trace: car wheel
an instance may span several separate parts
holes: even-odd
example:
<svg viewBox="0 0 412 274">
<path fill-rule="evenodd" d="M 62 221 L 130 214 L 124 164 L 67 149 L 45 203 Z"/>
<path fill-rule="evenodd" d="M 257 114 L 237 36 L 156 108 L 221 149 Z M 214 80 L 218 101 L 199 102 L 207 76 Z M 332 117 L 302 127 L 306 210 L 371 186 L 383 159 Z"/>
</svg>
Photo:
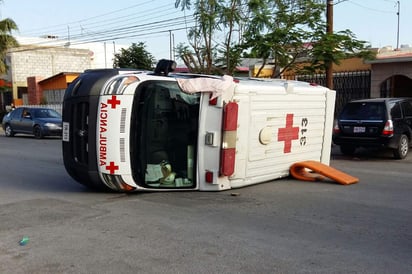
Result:
<svg viewBox="0 0 412 274">
<path fill-rule="evenodd" d="M 38 125 L 36 125 L 33 130 L 33 135 L 34 133 L 35 138 L 39 139 L 43 138 L 43 133 L 41 127 Z"/>
<path fill-rule="evenodd" d="M 14 132 L 10 125 L 8 123 L 5 127 L 5 136 L 9 137 L 13 137 L 15 133 Z"/>
<path fill-rule="evenodd" d="M 351 145 L 341 145 L 340 148 L 341 153 L 345 155 L 350 155 L 354 154 L 354 153 L 356 149 L 356 147 Z"/>
<path fill-rule="evenodd" d="M 407 136 L 402 134 L 399 140 L 398 146 L 397 148 L 393 150 L 394 158 L 397 159 L 403 159 L 407 156 L 409 149 L 409 140 Z"/>
</svg>

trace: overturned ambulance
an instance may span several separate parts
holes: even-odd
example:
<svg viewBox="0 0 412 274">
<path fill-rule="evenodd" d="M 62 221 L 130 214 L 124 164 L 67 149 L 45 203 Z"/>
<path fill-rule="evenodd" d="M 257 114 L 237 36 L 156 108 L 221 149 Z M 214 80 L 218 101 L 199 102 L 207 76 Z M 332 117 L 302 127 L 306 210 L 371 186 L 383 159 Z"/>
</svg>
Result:
<svg viewBox="0 0 412 274">
<path fill-rule="evenodd" d="M 67 171 L 76 181 L 93 188 L 123 192 L 138 191 L 194 190 L 209 191 L 220 191 L 269 181 L 288 176 L 290 166 L 299 161 L 313 160 L 328 165 L 330 158 L 335 92 L 326 88 L 303 82 L 274 79 L 234 79 L 229 76 L 217 77 L 213 76 L 169 73 L 172 69 L 172 62 L 163 60 L 154 72 L 148 72 L 118 69 L 86 70 L 66 90 L 63 106 L 63 136 L 62 140 L 64 164 Z"/>
</svg>

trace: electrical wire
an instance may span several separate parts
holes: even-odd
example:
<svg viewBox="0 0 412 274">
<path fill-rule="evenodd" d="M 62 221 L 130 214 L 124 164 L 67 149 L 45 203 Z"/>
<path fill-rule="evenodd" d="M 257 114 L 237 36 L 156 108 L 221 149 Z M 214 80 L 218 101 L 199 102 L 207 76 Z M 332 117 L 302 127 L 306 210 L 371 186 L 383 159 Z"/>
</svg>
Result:
<svg viewBox="0 0 412 274">
<path fill-rule="evenodd" d="M 26 31 L 24 35 L 31 35 L 35 36 L 39 34 L 39 33 L 44 34 L 44 32 L 58 32 L 62 30 L 65 33 L 67 26 L 88 26 L 99 25 L 103 23 L 109 23 L 115 21 L 120 19 L 118 18 L 127 18 L 134 17 L 140 20 L 144 20 L 151 17 L 153 14 L 162 15 L 158 13 L 166 10 L 164 9 L 170 10 L 170 5 L 155 6 L 155 8 L 151 7 L 148 9 L 142 9 L 142 7 L 148 4 L 152 4 L 152 1 L 148 1 L 143 3 L 138 4 L 127 7 L 110 12 L 79 20 L 63 24 L 54 25 L 54 26 L 43 27 Z M 117 14 L 123 11 L 128 11 L 128 14 Z M 156 13 L 153 13 L 154 10 Z"/>
<path fill-rule="evenodd" d="M 35 44 L 39 46 L 47 46 L 47 44 L 59 44 L 63 45 L 69 43 L 73 45 L 80 44 L 141 37 L 149 37 L 161 33 L 183 30 L 192 27 L 195 22 L 192 15 L 182 16 L 182 11 L 165 4 L 165 5 L 153 7 L 152 1 L 146 1 L 146 2 L 88 18 L 71 23 L 66 26 L 62 24 L 56 26 L 52 26 L 46 29 L 42 28 L 41 33 L 33 31 L 23 33 L 22 36 L 31 37 L 35 37 L 47 35 L 58 38 L 50 41 L 43 41 Z M 143 5 L 152 4 L 146 9 L 142 9 Z M 127 11 L 126 15 L 121 12 Z"/>
<path fill-rule="evenodd" d="M 386 11 L 378 9 L 367 7 L 358 3 L 357 3 L 353 0 L 346 0 L 352 4 L 365 9 L 372 11 L 383 13 L 396 13 L 393 11 Z M 388 2 L 387 0 L 386 2 Z"/>
</svg>

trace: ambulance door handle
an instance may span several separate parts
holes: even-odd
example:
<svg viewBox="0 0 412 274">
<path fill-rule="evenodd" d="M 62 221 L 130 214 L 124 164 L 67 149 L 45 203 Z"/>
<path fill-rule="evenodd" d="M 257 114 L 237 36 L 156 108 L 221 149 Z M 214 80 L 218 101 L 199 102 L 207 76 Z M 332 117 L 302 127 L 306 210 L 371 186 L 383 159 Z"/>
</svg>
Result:
<svg viewBox="0 0 412 274">
<path fill-rule="evenodd" d="M 205 145 L 207 145 L 215 147 L 217 146 L 216 133 L 217 132 L 206 132 L 205 139 Z"/>
</svg>

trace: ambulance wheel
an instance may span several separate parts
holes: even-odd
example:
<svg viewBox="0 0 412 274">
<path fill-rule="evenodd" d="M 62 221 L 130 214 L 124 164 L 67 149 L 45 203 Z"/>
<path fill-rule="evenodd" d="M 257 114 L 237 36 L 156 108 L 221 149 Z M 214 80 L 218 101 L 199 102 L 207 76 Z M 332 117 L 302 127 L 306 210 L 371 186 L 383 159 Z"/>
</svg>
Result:
<svg viewBox="0 0 412 274">
<path fill-rule="evenodd" d="M 340 148 L 341 153 L 345 155 L 353 155 L 356 149 L 356 147 L 351 145 L 341 145 Z"/>
</svg>

